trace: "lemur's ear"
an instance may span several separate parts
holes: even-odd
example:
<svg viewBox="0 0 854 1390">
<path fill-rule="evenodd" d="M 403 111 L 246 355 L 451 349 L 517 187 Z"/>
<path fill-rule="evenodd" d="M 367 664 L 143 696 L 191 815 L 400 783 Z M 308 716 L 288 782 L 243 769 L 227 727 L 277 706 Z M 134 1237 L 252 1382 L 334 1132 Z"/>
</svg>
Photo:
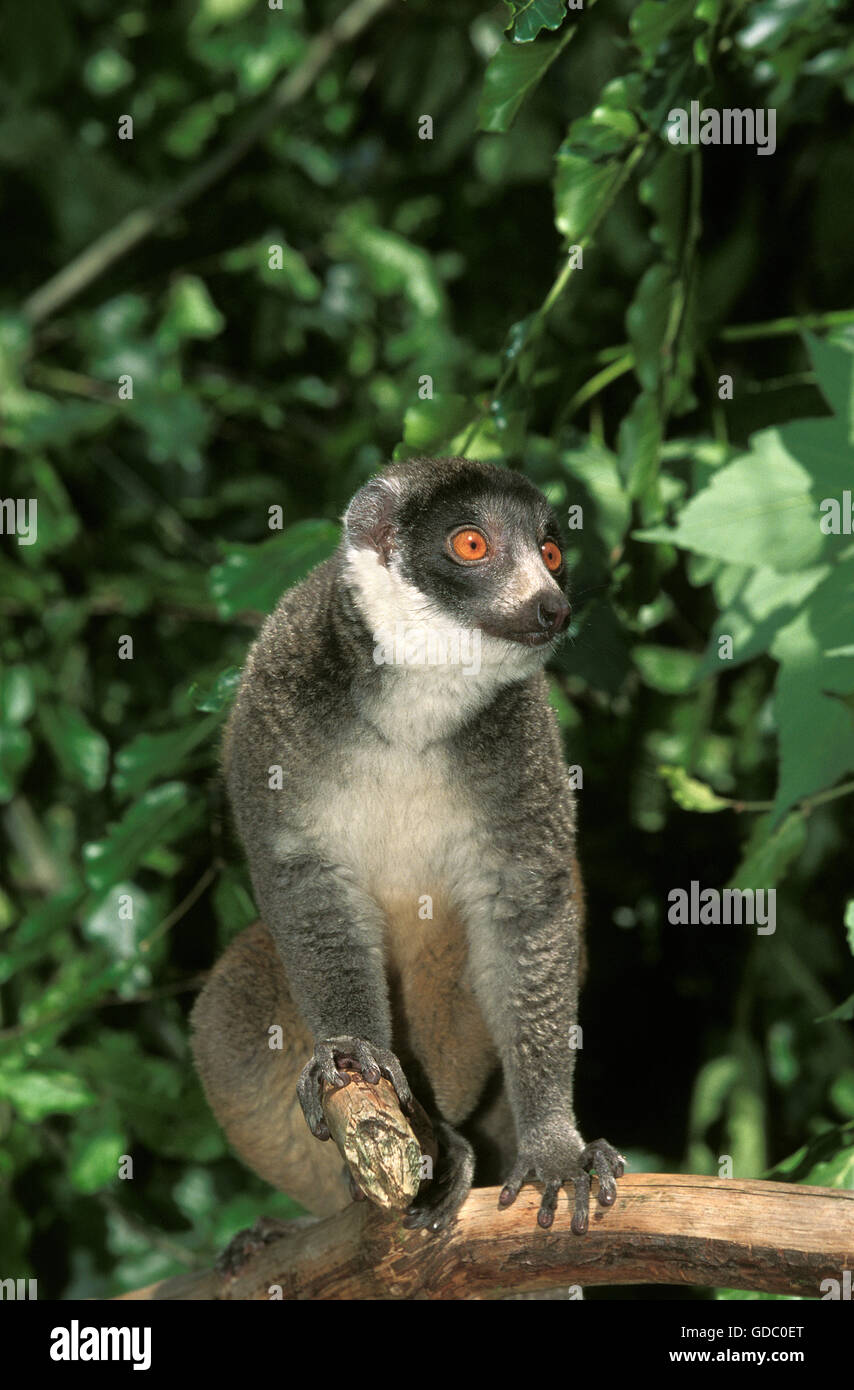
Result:
<svg viewBox="0 0 854 1390">
<path fill-rule="evenodd" d="M 402 490 L 399 482 L 395 477 L 381 475 L 371 480 L 356 493 L 349 505 L 343 519 L 347 543 L 360 549 L 367 548 L 375 549 L 383 565 L 388 565 L 395 544 L 395 521 Z"/>
</svg>

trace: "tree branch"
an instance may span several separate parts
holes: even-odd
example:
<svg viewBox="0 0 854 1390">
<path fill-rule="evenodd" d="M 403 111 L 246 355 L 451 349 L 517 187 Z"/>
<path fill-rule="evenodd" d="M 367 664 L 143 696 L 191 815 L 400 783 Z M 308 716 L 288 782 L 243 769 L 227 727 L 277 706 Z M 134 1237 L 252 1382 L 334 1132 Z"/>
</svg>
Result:
<svg viewBox="0 0 854 1390">
<path fill-rule="evenodd" d="M 393 1087 L 385 1078 L 373 1086 L 345 1066 L 350 1083 L 341 1089 L 325 1087 L 323 1107 L 329 1130 L 363 1193 L 370 1198 L 324 1220 L 306 1218 L 290 1223 L 261 1220 L 237 1259 L 216 1270 L 185 1274 L 121 1296 L 133 1300 L 260 1300 L 275 1296 L 289 1300 L 494 1299 L 510 1294 L 597 1284 L 668 1284 L 734 1288 L 818 1297 L 823 1279 L 840 1279 L 854 1263 L 854 1192 L 772 1182 L 654 1174 L 626 1175 L 619 1181 L 617 1205 L 605 1209 L 591 1196 L 590 1229 L 581 1238 L 571 1231 L 572 1201 L 565 1197 L 548 1233 L 537 1226 L 540 1185 L 527 1185 L 510 1209 L 498 1209 L 499 1188 L 474 1189 L 449 1228 L 435 1235 L 403 1228 L 400 1214 L 418 1190 L 422 1148 L 435 1159 L 435 1140 L 427 1117 L 418 1105 L 411 1126 L 401 1113 Z"/>
<path fill-rule="evenodd" d="M 589 1232 L 580 1238 L 570 1231 L 571 1206 L 564 1200 L 550 1232 L 537 1228 L 538 1187 L 526 1186 L 511 1209 L 498 1210 L 498 1188 L 474 1189 L 451 1227 L 435 1236 L 403 1229 L 398 1216 L 382 1213 L 366 1201 L 324 1220 L 305 1223 L 256 1252 L 232 1279 L 212 1272 L 180 1276 L 121 1296 L 133 1300 L 261 1300 L 277 1285 L 286 1300 L 481 1299 L 572 1285 L 655 1284 L 735 1288 L 820 1298 L 823 1279 L 839 1279 L 854 1263 L 854 1192 L 777 1183 L 696 1176 L 642 1174 L 624 1176 L 614 1208 L 592 1207 Z"/>
<path fill-rule="evenodd" d="M 366 1083 L 359 1074 L 345 1069 L 349 1084 L 341 1089 L 324 1088 L 323 1110 L 331 1136 L 345 1160 L 358 1187 L 375 1204 L 386 1210 L 405 1210 L 416 1195 L 420 1182 L 422 1151 L 435 1163 L 437 1151 L 429 1119 L 416 1100 L 412 1126 L 403 1116 L 393 1086 L 382 1076 L 376 1086 Z"/>
</svg>

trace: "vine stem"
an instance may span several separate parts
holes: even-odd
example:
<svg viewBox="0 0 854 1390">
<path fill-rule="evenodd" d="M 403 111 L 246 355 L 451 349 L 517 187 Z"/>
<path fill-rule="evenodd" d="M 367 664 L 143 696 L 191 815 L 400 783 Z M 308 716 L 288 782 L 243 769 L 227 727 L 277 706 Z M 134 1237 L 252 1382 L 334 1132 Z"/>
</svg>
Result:
<svg viewBox="0 0 854 1390">
<path fill-rule="evenodd" d="M 814 328 L 831 328 L 854 323 L 854 309 L 848 309 L 785 317 L 763 323 L 756 323 L 730 326 L 721 330 L 718 336 L 721 341 L 741 341 L 787 335 Z"/>
<path fill-rule="evenodd" d="M 850 309 L 781 318 L 763 323 L 732 325 L 721 330 L 717 336 L 718 341 L 736 342 L 783 336 L 800 332 L 806 329 L 827 329 L 854 324 L 854 309 Z M 634 354 L 629 344 L 619 344 L 600 350 L 595 356 L 595 361 L 615 365 L 619 363 L 620 370 L 612 372 L 603 370 L 593 376 L 578 389 L 564 412 L 564 417 L 569 418 L 577 408 L 584 404 L 612 381 L 632 369 L 634 365 Z M 787 384 L 815 379 L 813 375 L 805 373 L 760 384 L 764 390 L 783 382 Z"/>
<path fill-rule="evenodd" d="M 854 779 L 834 787 L 799 800 L 792 809 L 792 814 L 806 816 L 816 807 L 854 792 Z M 720 797 L 727 807 L 737 812 L 762 812 L 772 810 L 776 802 L 769 800 L 748 801 L 735 798 Z"/>
<path fill-rule="evenodd" d="M 629 352 L 624 355 L 615 359 L 581 386 L 571 398 L 566 407 L 565 418 L 569 418 L 578 409 L 613 381 L 630 371 L 634 365 L 634 354 Z"/>
</svg>

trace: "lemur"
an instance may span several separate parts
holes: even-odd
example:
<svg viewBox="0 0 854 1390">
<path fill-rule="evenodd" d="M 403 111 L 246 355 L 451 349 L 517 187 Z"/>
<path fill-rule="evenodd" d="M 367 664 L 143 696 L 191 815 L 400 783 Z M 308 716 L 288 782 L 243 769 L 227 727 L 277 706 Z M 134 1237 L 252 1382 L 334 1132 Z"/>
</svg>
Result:
<svg viewBox="0 0 854 1390">
<path fill-rule="evenodd" d="M 539 490 L 521 474 L 457 457 L 416 459 L 389 465 L 357 492 L 345 513 L 340 548 L 280 600 L 250 651 L 225 736 L 223 768 L 262 919 L 235 939 L 213 971 L 192 1013 L 194 1056 L 210 1103 L 233 1147 L 251 1169 L 319 1216 L 336 1212 L 352 1200 L 339 1155 L 331 1143 L 321 1107 L 322 1084 L 345 1085 L 344 1065 L 373 1083 L 385 1075 L 408 1110 L 414 1090 L 431 1118 L 439 1145 L 438 1165 L 404 1217 L 404 1225 L 438 1231 L 453 1218 L 474 1182 L 503 1181 L 499 1204 L 509 1207 L 527 1179 L 543 1184 L 538 1224 L 551 1226 L 563 1182 L 574 1183 L 573 1231 L 587 1230 L 591 1173 L 598 1175 L 600 1203 L 613 1204 L 625 1161 L 604 1139 L 586 1145 L 575 1122 L 573 1095 L 578 984 L 583 962 L 583 888 L 576 855 L 574 802 L 542 666 L 570 617 L 564 545 L 557 517 Z M 284 1048 L 270 1049 L 267 1030 L 276 1023 L 284 1030 Z"/>
</svg>

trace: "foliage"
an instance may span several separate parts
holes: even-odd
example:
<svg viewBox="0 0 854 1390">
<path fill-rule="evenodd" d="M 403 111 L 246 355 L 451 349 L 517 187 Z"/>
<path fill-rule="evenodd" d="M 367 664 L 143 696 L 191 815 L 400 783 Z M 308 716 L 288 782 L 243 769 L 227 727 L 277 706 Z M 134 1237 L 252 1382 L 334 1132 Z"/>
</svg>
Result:
<svg viewBox="0 0 854 1390">
<path fill-rule="evenodd" d="M 821 530 L 821 503 L 851 488 L 854 344 L 851 148 L 854 35 L 838 0 L 648 0 L 582 9 L 542 0 L 487 9 L 409 0 L 336 52 L 298 107 L 261 122 L 261 138 L 222 180 L 160 219 L 154 234 L 41 319 L 26 303 L 40 285 L 121 218 L 175 190 L 239 134 L 342 6 L 219 0 L 114 7 L 101 0 L 18 8 L 6 32 L 8 84 L 0 125 L 0 163 L 8 209 L 0 362 L 3 497 L 38 498 L 38 543 L 0 542 L 0 797 L 8 866 L 0 899 L 0 1173 L 5 1274 L 37 1274 L 44 1295 L 92 1296 L 145 1283 L 204 1259 L 258 1213 L 294 1211 L 229 1158 L 190 1069 L 186 1017 L 200 974 L 255 911 L 216 775 L 218 735 L 249 640 L 278 594 L 331 551 L 347 498 L 387 457 L 458 451 L 523 469 L 564 513 L 581 505 L 584 527 L 570 531 L 576 620 L 552 674 L 569 760 L 584 769 L 581 811 L 592 955 L 578 1096 L 582 1124 L 623 1144 L 637 1167 L 714 1173 L 723 1154 L 736 1174 L 852 1187 L 854 1080 L 850 781 L 854 768 L 854 539 Z M 666 113 L 695 99 L 712 106 L 777 107 L 777 152 L 668 144 Z M 666 894 L 691 883 L 777 889 L 777 932 L 669 924 Z M 134 1181 L 116 1178 L 121 1154 L 134 1157 Z M 123 114 L 134 115 L 134 141 L 115 135 Z M 432 141 L 417 138 L 423 112 L 434 121 Z"/>
</svg>

